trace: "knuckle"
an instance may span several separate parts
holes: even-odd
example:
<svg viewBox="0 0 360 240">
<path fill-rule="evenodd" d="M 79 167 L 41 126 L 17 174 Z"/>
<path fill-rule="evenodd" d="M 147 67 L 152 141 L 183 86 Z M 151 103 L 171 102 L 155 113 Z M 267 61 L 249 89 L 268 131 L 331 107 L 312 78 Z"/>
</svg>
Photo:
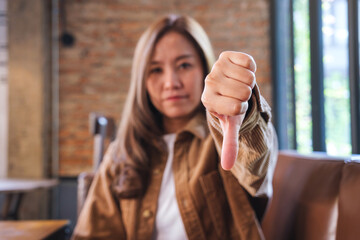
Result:
<svg viewBox="0 0 360 240">
<path fill-rule="evenodd" d="M 214 74 L 210 74 L 206 77 L 205 82 L 205 86 L 210 89 L 212 89 L 216 87 L 216 81 L 214 76 L 212 75 Z"/>
<path fill-rule="evenodd" d="M 204 106 L 208 106 L 209 104 L 209 99 L 208 92 L 206 91 L 204 91 L 201 96 L 201 102 L 202 102 Z"/>
<path fill-rule="evenodd" d="M 206 103 L 206 99 L 205 92 L 203 92 L 201 96 L 201 101 L 203 104 L 204 106 Z"/>
<path fill-rule="evenodd" d="M 245 54 L 243 55 L 244 61 L 243 59 L 245 67 L 249 69 L 254 72 L 256 71 L 256 64 L 253 57 L 251 55 Z"/>
<path fill-rule="evenodd" d="M 248 87 L 247 90 L 247 97 L 246 101 L 247 101 L 251 98 L 252 92 L 252 88 Z"/>
<path fill-rule="evenodd" d="M 253 83 L 255 79 L 255 74 L 251 71 L 247 71 L 247 73 L 245 79 L 246 83 L 249 85 L 253 85 Z"/>
<path fill-rule="evenodd" d="M 212 98 L 207 94 L 204 92 L 201 97 L 201 101 L 204 107 L 209 111 L 215 111 L 212 109 L 214 109 L 213 105 L 210 99 Z"/>
<path fill-rule="evenodd" d="M 248 56 L 250 57 L 250 63 L 253 69 L 252 71 L 255 73 L 257 69 L 257 66 L 255 61 L 253 57 L 252 56 Z"/>
<path fill-rule="evenodd" d="M 217 59 L 221 59 L 224 58 L 225 52 L 221 52 L 219 55 L 219 58 Z"/>
<path fill-rule="evenodd" d="M 245 56 L 245 61 L 244 59 L 245 63 L 244 63 L 246 68 L 250 69 L 251 65 L 251 60 L 249 56 L 247 55 L 243 55 Z"/>
<path fill-rule="evenodd" d="M 248 105 L 249 104 L 245 101 L 243 102 L 239 101 L 235 103 L 234 103 L 231 110 L 230 111 L 230 116 L 234 116 L 238 115 L 243 114 L 247 111 Z"/>
<path fill-rule="evenodd" d="M 241 114 L 242 110 L 242 106 L 241 102 L 235 102 L 230 109 L 230 113 L 229 111 L 230 116 L 235 116 Z"/>
<path fill-rule="evenodd" d="M 212 71 L 212 73 L 215 72 L 220 68 L 221 68 L 221 64 L 220 61 L 216 61 L 213 66 L 211 73 Z"/>
<path fill-rule="evenodd" d="M 253 73 L 253 77 L 252 80 L 250 84 L 251 89 L 254 88 L 254 87 L 256 83 L 256 78 L 255 73 Z"/>
<path fill-rule="evenodd" d="M 248 99 L 248 95 L 246 93 L 242 92 L 238 99 L 241 101 L 247 101 Z"/>
<path fill-rule="evenodd" d="M 252 89 L 249 87 L 245 87 L 247 88 L 243 88 L 242 91 L 240 98 L 241 101 L 248 101 L 250 98 L 252 94 Z"/>
<path fill-rule="evenodd" d="M 229 56 L 230 52 L 228 51 L 224 51 L 220 53 L 219 58 L 220 59 L 227 59 Z"/>
<path fill-rule="evenodd" d="M 217 60 L 219 61 L 217 61 L 214 63 L 212 68 L 209 74 L 208 75 L 208 76 L 212 76 L 216 73 L 220 71 L 221 67 L 222 66 L 221 61 Z"/>
</svg>

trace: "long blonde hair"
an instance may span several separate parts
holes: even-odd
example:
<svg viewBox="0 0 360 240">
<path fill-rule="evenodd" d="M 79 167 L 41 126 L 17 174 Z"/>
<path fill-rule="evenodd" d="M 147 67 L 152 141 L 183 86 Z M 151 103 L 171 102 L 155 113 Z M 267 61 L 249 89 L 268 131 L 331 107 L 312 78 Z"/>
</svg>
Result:
<svg viewBox="0 0 360 240">
<path fill-rule="evenodd" d="M 154 147 L 159 150 L 163 147 L 161 137 L 163 133 L 161 115 L 152 104 L 147 93 L 145 81 L 148 65 L 154 48 L 158 40 L 169 31 L 176 31 L 183 35 L 193 43 L 203 63 L 204 76 L 208 74 L 215 60 L 211 44 L 207 35 L 199 23 L 192 18 L 187 16 L 173 15 L 168 15 L 151 24 L 147 30 L 143 33 L 138 42 L 135 50 L 132 67 L 130 87 L 124 107 L 116 139 L 116 150 L 117 159 L 139 172 L 140 178 L 146 178 L 150 166 L 149 153 L 145 150 Z"/>
</svg>

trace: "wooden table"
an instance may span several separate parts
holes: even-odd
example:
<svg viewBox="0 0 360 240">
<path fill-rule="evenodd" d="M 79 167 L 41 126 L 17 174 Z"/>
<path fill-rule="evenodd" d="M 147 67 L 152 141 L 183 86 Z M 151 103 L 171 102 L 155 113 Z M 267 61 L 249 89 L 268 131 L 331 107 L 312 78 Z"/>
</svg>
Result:
<svg viewBox="0 0 360 240">
<path fill-rule="evenodd" d="M 5 178 L 0 180 L 0 193 L 4 193 L 6 196 L 5 202 L 3 206 L 1 218 L 3 220 L 18 219 L 18 213 L 21 203 L 23 196 L 26 192 L 30 192 L 39 189 L 46 189 L 54 187 L 58 184 L 58 179 L 42 179 L 38 180 L 32 179 L 13 179 Z"/>
<path fill-rule="evenodd" d="M 9 240 L 29 240 L 52 239 L 66 239 L 67 235 L 69 232 L 69 220 L 27 220 L 25 221 L 0 221 L 0 239 Z"/>
</svg>

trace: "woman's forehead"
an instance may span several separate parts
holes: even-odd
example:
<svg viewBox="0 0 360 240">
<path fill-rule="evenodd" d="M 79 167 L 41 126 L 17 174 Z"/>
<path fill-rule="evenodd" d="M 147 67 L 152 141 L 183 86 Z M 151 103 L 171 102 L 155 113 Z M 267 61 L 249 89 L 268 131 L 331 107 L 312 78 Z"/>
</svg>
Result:
<svg viewBox="0 0 360 240">
<path fill-rule="evenodd" d="M 183 34 L 173 31 L 167 33 L 159 39 L 157 43 L 155 44 L 153 53 L 151 59 L 154 61 L 159 61 L 163 59 L 171 58 L 174 59 L 184 55 L 190 56 L 191 55 L 197 55 L 196 50 L 191 41 L 184 36 Z"/>
</svg>

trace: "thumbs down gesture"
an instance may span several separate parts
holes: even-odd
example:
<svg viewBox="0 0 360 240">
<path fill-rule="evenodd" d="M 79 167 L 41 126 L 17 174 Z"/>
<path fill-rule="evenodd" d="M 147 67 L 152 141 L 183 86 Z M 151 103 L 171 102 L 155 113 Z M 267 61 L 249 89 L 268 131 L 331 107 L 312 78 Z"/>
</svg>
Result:
<svg viewBox="0 0 360 240">
<path fill-rule="evenodd" d="M 223 140 L 221 158 L 221 164 L 224 170 L 230 170 L 233 166 L 237 157 L 238 151 L 238 146 L 239 132 L 248 108 L 248 101 L 252 94 L 252 90 L 256 84 L 255 76 L 256 66 L 255 62 L 251 56 L 244 53 L 227 51 L 220 54 L 219 58 L 215 63 L 211 71 L 206 77 L 204 90 L 202 94 L 201 100 L 207 110 L 219 119 L 222 130 Z"/>
</svg>

